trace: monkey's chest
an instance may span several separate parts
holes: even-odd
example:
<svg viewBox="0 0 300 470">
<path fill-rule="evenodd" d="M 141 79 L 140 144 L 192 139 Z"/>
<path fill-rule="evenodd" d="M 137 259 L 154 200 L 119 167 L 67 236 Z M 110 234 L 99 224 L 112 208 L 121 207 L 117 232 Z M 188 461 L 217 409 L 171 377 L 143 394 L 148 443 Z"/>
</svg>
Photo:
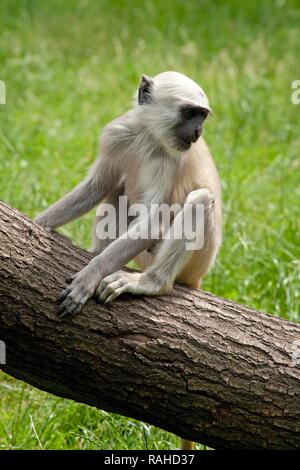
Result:
<svg viewBox="0 0 300 470">
<path fill-rule="evenodd" d="M 141 165 L 141 167 L 136 169 L 136 173 L 128 175 L 125 185 L 125 192 L 129 200 L 130 204 L 141 203 L 147 204 L 156 203 L 169 203 L 167 204 L 178 203 L 183 204 L 186 196 L 185 185 L 180 184 L 180 178 L 176 169 L 175 165 L 172 165 L 168 162 L 162 161 L 152 161 L 145 165 Z"/>
</svg>

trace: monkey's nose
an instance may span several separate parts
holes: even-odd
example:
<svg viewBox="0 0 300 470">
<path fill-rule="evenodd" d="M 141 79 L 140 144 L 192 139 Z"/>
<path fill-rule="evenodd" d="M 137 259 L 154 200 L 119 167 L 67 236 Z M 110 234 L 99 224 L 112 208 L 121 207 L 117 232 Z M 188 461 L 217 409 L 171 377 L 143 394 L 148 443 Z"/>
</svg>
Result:
<svg viewBox="0 0 300 470">
<path fill-rule="evenodd" d="M 196 142 L 200 136 L 201 134 L 201 128 L 199 127 L 200 128 L 196 128 L 194 131 L 194 135 L 192 139 L 192 142 Z"/>
<path fill-rule="evenodd" d="M 196 142 L 199 138 L 201 134 L 202 130 L 201 127 L 196 127 L 196 129 L 194 131 L 194 135 L 191 135 L 191 142 Z"/>
</svg>

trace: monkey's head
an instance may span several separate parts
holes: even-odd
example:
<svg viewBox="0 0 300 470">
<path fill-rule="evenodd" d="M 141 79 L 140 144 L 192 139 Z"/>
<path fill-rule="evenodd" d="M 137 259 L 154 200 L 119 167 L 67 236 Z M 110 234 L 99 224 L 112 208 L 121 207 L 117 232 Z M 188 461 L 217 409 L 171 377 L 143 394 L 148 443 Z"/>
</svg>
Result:
<svg viewBox="0 0 300 470">
<path fill-rule="evenodd" d="M 162 145 L 170 150 L 181 152 L 187 151 L 198 139 L 202 133 L 202 129 L 203 123 L 211 110 L 209 106 L 208 99 L 203 90 L 193 81 L 184 75 L 176 72 L 164 72 L 152 78 L 143 75 L 138 92 L 138 103 L 141 108 L 143 123 L 147 129 Z"/>
</svg>

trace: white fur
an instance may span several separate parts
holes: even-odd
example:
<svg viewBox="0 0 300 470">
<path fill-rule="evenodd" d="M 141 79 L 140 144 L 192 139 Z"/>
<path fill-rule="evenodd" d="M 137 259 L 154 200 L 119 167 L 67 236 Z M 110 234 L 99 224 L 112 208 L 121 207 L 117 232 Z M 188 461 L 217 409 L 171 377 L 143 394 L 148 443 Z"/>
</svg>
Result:
<svg viewBox="0 0 300 470">
<path fill-rule="evenodd" d="M 107 125 L 102 132 L 99 156 L 90 171 L 87 178 L 70 193 L 56 203 L 37 218 L 37 222 L 46 227 L 58 227 L 79 216 L 93 207 L 105 198 L 113 204 L 117 204 L 119 194 L 128 196 L 130 204 L 141 203 L 149 204 L 154 203 L 182 204 L 186 201 L 195 205 L 199 199 L 205 208 L 205 242 L 203 248 L 197 252 L 188 253 L 185 249 L 185 240 L 163 240 L 153 255 L 146 250 L 153 245 L 153 240 L 133 240 L 123 235 L 104 244 L 95 237 L 92 250 L 96 255 L 86 267 L 74 276 L 70 287 L 63 292 L 61 310 L 62 315 L 77 313 L 86 300 L 97 292 L 100 299 L 110 301 L 124 291 L 154 295 L 168 290 L 176 280 L 192 285 L 208 272 L 214 261 L 221 239 L 221 194 L 219 177 L 208 149 L 202 137 L 186 151 L 180 151 L 176 145 L 175 124 L 180 118 L 180 106 L 188 104 L 194 104 L 210 111 L 209 102 L 204 92 L 194 81 L 183 75 L 176 72 L 163 72 L 151 80 L 150 99 L 146 104 L 136 104 L 130 111 Z M 135 257 L 145 273 L 132 275 L 119 271 L 126 263 Z M 148 220 L 138 220 L 144 227 Z M 174 220 L 175 225 L 178 216 Z"/>
</svg>

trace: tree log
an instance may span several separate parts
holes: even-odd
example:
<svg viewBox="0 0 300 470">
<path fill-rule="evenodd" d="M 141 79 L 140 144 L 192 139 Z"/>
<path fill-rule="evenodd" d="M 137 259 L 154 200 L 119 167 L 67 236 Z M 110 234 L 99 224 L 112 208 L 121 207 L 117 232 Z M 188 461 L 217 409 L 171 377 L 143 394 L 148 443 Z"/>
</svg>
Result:
<svg viewBox="0 0 300 470">
<path fill-rule="evenodd" d="M 300 338 L 300 326 L 201 291 L 176 286 L 170 294 L 154 298 L 125 295 L 118 299 L 110 306 L 99 305 L 92 299 L 78 316 L 68 321 L 60 321 L 57 315 L 57 296 L 65 286 L 65 278 L 82 268 L 92 256 L 59 236 L 47 232 L 20 213 L 0 202 L 0 339 L 6 343 L 6 364 L 1 366 L 6 373 L 53 394 L 144 421 L 188 439 L 200 442 L 216 449 L 300 449 L 300 367 L 292 357 L 295 341 Z"/>
</svg>

